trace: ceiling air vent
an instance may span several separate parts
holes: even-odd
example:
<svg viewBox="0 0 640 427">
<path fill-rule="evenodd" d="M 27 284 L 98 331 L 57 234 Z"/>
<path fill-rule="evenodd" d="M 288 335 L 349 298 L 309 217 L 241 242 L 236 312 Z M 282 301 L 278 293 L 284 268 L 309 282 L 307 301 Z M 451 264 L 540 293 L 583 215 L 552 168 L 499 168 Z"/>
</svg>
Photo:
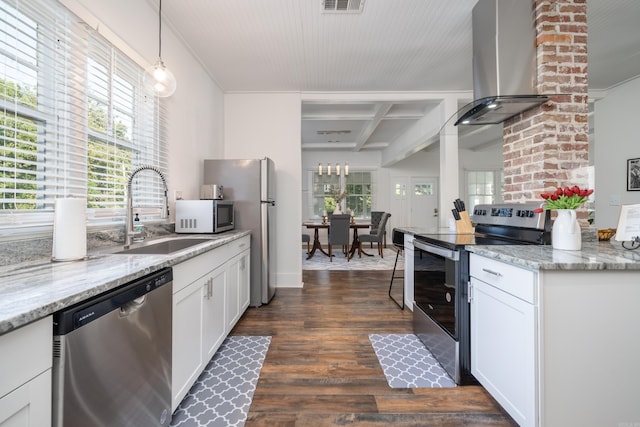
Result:
<svg viewBox="0 0 640 427">
<path fill-rule="evenodd" d="M 351 132 L 351 130 L 321 130 L 317 131 L 318 136 L 319 135 L 341 135 L 350 134 Z"/>
<path fill-rule="evenodd" d="M 323 0 L 323 12 L 343 12 L 358 13 L 362 12 L 363 6 L 365 0 Z"/>
</svg>

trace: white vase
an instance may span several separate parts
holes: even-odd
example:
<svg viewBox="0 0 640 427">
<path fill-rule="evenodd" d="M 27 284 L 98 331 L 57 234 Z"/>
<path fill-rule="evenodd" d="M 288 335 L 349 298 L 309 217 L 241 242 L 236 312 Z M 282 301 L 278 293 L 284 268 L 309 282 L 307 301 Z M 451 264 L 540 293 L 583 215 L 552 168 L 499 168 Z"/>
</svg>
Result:
<svg viewBox="0 0 640 427">
<path fill-rule="evenodd" d="M 335 208 L 334 210 L 334 214 L 342 214 L 341 204 L 339 203 L 337 203 Z"/>
<path fill-rule="evenodd" d="M 555 249 L 570 250 L 581 250 L 581 231 L 576 216 L 576 211 L 572 209 L 559 209 L 557 212 L 557 217 L 553 223 L 552 232 L 552 246 Z"/>
</svg>

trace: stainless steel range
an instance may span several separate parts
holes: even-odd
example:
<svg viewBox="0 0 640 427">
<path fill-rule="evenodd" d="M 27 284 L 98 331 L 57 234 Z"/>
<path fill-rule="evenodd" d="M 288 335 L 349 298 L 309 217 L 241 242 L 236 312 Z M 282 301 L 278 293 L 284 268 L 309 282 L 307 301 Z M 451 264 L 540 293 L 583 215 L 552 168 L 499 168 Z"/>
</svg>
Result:
<svg viewBox="0 0 640 427">
<path fill-rule="evenodd" d="M 475 226 L 475 234 L 415 234 L 414 242 L 414 332 L 458 385 L 476 382 L 471 373 L 469 307 L 467 293 L 469 278 L 469 254 L 465 246 L 472 245 L 550 244 L 550 212 L 535 213 L 534 209 L 540 207 L 540 203 L 477 205 L 471 218 Z"/>
</svg>

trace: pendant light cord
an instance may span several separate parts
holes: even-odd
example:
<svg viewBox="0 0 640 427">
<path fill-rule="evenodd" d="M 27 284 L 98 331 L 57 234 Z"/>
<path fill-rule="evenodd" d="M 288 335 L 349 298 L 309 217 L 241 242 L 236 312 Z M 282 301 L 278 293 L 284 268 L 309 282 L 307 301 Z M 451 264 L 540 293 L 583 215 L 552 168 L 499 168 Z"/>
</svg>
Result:
<svg viewBox="0 0 640 427">
<path fill-rule="evenodd" d="M 159 11 L 158 15 L 159 29 L 158 33 L 159 35 L 159 44 L 158 42 L 159 47 L 159 51 L 158 58 L 161 58 L 161 50 L 162 30 L 161 15 L 162 5 L 162 0 L 159 0 Z"/>
</svg>

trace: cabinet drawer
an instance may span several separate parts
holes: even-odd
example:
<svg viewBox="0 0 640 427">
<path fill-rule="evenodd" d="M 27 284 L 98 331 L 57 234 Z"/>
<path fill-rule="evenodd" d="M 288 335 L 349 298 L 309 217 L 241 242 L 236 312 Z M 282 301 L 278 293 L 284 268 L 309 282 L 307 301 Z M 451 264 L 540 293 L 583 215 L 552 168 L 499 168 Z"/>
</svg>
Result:
<svg viewBox="0 0 640 427">
<path fill-rule="evenodd" d="M 249 247 L 251 236 L 247 235 L 232 241 L 195 257 L 187 260 L 178 264 L 173 267 L 173 274 L 174 278 L 173 285 L 173 293 L 175 294 L 188 285 L 226 262 Z"/>
<path fill-rule="evenodd" d="M 0 336 L 0 397 L 52 367 L 52 347 L 53 335 L 52 316 L 42 319 Z"/>
<path fill-rule="evenodd" d="M 537 282 L 537 273 L 498 261 L 480 256 L 472 253 L 470 256 L 470 276 L 474 277 L 499 289 L 532 304 L 536 304 Z"/>
<path fill-rule="evenodd" d="M 250 248 L 250 235 L 246 235 L 241 238 L 228 243 L 227 247 L 228 246 L 230 250 L 230 254 L 229 259 L 237 255 L 246 250 Z"/>
</svg>

